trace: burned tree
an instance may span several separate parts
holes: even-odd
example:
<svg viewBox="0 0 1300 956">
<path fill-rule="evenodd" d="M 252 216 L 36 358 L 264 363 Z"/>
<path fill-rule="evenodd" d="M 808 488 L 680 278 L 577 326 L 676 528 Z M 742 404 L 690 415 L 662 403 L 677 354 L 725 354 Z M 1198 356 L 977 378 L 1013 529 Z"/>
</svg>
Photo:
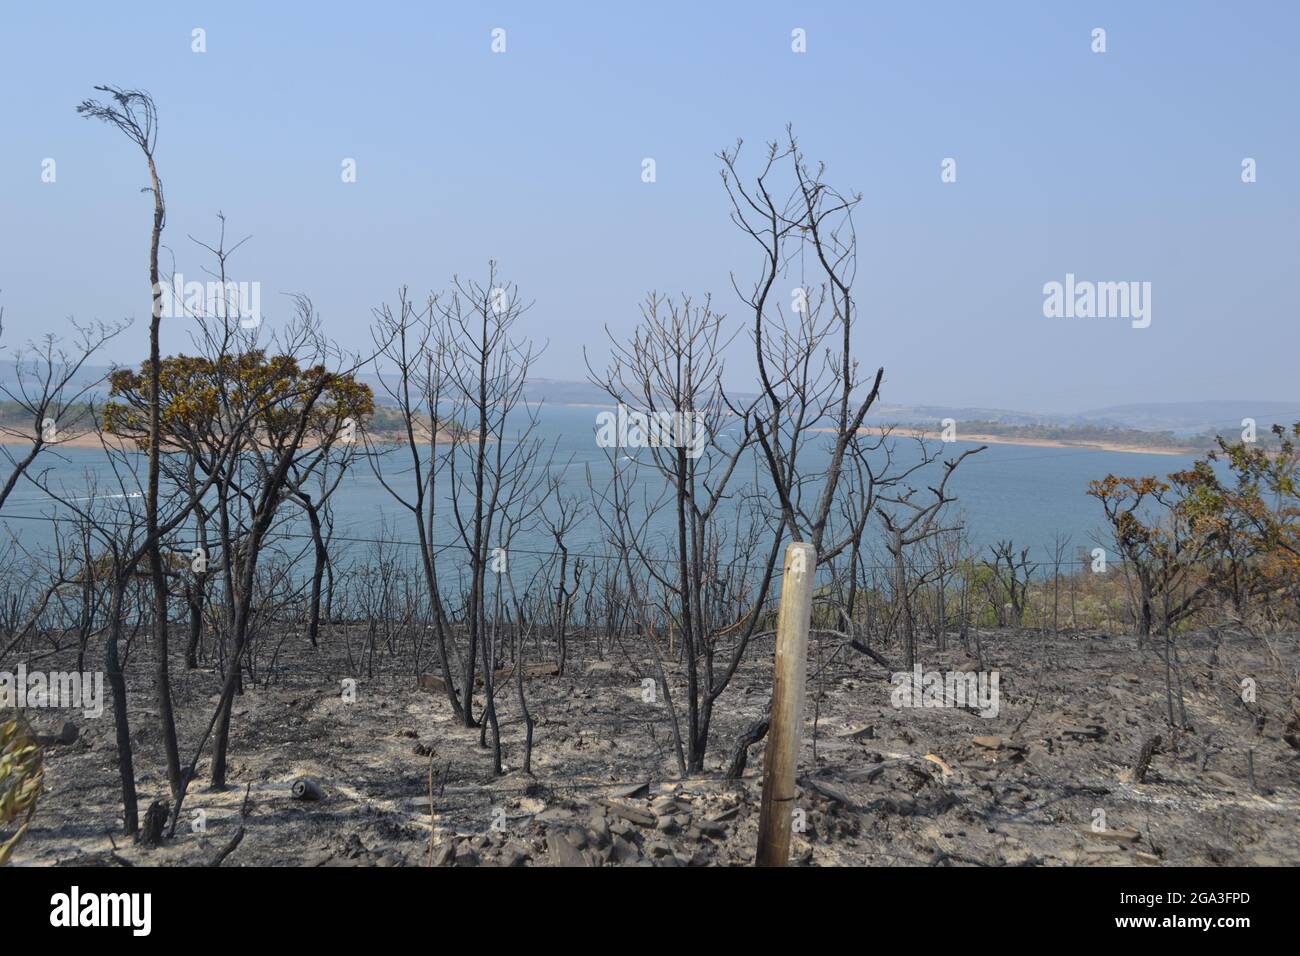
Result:
<svg viewBox="0 0 1300 956">
<path fill-rule="evenodd" d="M 629 457 L 631 480 L 661 482 L 668 497 L 650 508 L 666 507 L 672 516 L 672 532 L 652 538 L 648 550 L 632 528 L 624 527 L 622 541 L 632 546 L 648 580 L 666 596 L 666 614 L 680 633 L 686 660 L 687 712 L 686 760 L 688 771 L 702 771 L 714 705 L 733 677 L 757 628 L 761 609 L 773 576 L 778 546 L 769 549 L 756 590 L 746 575 L 737 580 L 728 575 L 744 515 L 736 514 L 734 526 L 724 520 L 722 506 L 730 502 L 731 484 L 739 463 L 751 450 L 750 410 L 733 413 L 721 384 L 725 316 L 713 311 L 707 299 L 702 305 L 650 295 L 642 309 L 642 322 L 626 345 L 613 339 L 610 367 L 592 380 L 608 393 L 620 410 L 598 430 L 597 440 L 613 458 Z M 715 665 L 723 636 L 734 631 L 720 672 Z M 626 507 L 612 510 L 626 523 L 632 517 Z"/>
<path fill-rule="evenodd" d="M 160 352 L 159 333 L 163 304 L 158 257 L 167 209 L 155 161 L 158 121 L 156 105 L 148 92 L 101 85 L 95 89 L 111 96 L 111 104 L 88 98 L 77 107 L 77 112 L 85 118 L 99 120 L 118 130 L 140 149 L 145 157 L 154 204 L 148 263 L 152 303 L 149 339 L 148 389 L 149 403 L 148 472 L 145 495 L 149 567 L 154 593 L 155 678 L 158 684 L 160 719 L 166 753 L 168 778 L 174 796 L 179 794 L 181 787 L 181 769 L 170 687 L 170 673 L 168 657 L 167 594 L 158 517 L 160 464 L 159 399 Z"/>
<path fill-rule="evenodd" d="M 385 304 L 376 310 L 372 334 L 377 344 L 379 387 L 398 412 L 401 433 L 396 446 L 379 447 L 378 436 L 366 436 L 371 450 L 368 459 L 376 479 L 390 496 L 409 513 L 417 539 L 420 561 L 431 605 L 430 615 L 436 639 L 444 691 L 455 718 L 465 721 L 471 688 L 465 688 L 465 706 L 453 678 L 449 647 L 455 641 L 439 579 L 434 532 L 444 493 L 440 480 L 446 472 L 446 449 L 437 447 L 448 442 L 459 427 L 444 411 L 445 380 L 442 339 L 432 296 L 423 307 L 417 307 L 403 288 L 399 293 L 396 312 Z"/>
<path fill-rule="evenodd" d="M 901 492 L 883 495 L 876 509 L 886 531 L 885 546 L 892 560 L 893 584 L 897 615 L 901 627 L 906 667 L 910 670 L 916 662 L 915 627 L 912 604 L 912 593 L 926 578 L 914 582 L 909 576 L 906 556 L 908 549 L 944 534 L 958 530 L 960 525 L 943 525 L 946 506 L 955 500 L 947 491 L 947 484 L 953 472 L 966 458 L 983 450 L 985 446 L 963 451 L 957 458 L 944 462 L 942 477 L 936 485 L 930 487 L 931 497 L 922 501 L 917 500 L 917 489 L 908 487 Z M 923 456 L 923 462 L 928 464 L 931 459 Z"/>
</svg>

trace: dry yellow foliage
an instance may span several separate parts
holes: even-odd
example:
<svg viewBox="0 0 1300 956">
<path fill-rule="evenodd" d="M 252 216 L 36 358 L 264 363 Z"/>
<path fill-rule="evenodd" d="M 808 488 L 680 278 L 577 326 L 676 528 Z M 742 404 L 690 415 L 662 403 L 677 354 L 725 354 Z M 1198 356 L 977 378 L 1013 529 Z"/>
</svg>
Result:
<svg viewBox="0 0 1300 956">
<path fill-rule="evenodd" d="M 29 724 L 19 715 L 0 724 L 0 836 L 16 821 L 22 818 L 22 822 L 12 836 L 0 840 L 0 866 L 5 865 L 28 829 L 36 808 L 36 803 L 43 781 L 43 755 Z"/>
</svg>

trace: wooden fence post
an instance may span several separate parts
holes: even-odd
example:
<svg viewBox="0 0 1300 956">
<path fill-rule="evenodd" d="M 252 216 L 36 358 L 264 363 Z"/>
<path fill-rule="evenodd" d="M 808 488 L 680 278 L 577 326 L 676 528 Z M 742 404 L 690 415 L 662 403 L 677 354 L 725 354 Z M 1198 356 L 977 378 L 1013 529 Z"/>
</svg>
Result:
<svg viewBox="0 0 1300 956">
<path fill-rule="evenodd" d="M 796 797 L 796 770 L 800 746 L 805 692 L 807 650 L 817 553 L 811 544 L 794 542 L 786 548 L 777 631 L 770 727 L 765 755 L 758 841 L 755 860 L 756 866 L 786 866 L 789 861 L 793 810 Z"/>
</svg>

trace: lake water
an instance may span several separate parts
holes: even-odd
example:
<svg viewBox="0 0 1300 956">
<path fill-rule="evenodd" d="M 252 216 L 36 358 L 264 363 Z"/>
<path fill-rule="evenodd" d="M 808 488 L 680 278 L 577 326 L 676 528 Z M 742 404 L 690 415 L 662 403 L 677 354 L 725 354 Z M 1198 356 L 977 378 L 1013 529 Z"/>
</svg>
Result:
<svg viewBox="0 0 1300 956">
<path fill-rule="evenodd" d="M 952 508 L 963 517 L 973 543 L 982 549 L 1001 539 L 1013 539 L 1018 548 L 1030 547 L 1033 560 L 1049 561 L 1057 533 L 1070 537 L 1070 557 L 1093 547 L 1102 522 L 1100 503 L 1086 495 L 1088 481 L 1110 474 L 1162 476 L 1190 465 L 1193 457 L 998 444 L 964 461 L 949 483 L 949 492 L 959 499 Z M 380 534 L 401 541 L 415 540 L 408 513 L 390 498 L 367 464 L 357 463 L 333 497 L 335 546 L 354 557 Z M 587 495 L 587 474 L 598 489 L 604 486 L 612 470 L 608 453 L 594 444 L 597 408 L 549 407 L 543 409 L 536 435 L 555 448 L 552 467 L 562 474 L 566 493 Z M 53 543 L 52 517 L 64 512 L 31 483 L 24 481 L 17 486 L 0 518 L 0 526 L 34 556 Z M 38 467 L 71 498 L 112 491 L 103 453 L 92 449 L 65 449 L 38 459 Z M 570 551 L 594 553 L 601 551 L 602 527 L 591 506 L 581 515 L 570 538 Z M 551 541 L 542 531 L 514 542 L 517 548 L 550 551 Z M 915 442 L 897 438 L 896 457 L 899 462 L 916 461 Z M 768 488 L 761 471 L 739 469 L 735 488 L 746 482 Z M 943 449 L 943 458 L 951 458 L 971 445 L 956 443 Z M 452 526 L 447 524 L 435 535 L 440 544 L 452 541 Z M 936 477 L 936 471 L 917 476 L 913 483 L 923 488 Z M 653 492 L 657 478 L 648 468 L 642 486 Z M 812 454 L 806 461 L 809 473 L 816 473 L 819 458 Z M 394 473 L 400 466 L 401 456 L 393 455 Z M 305 530 L 305 523 L 292 525 L 296 531 Z"/>
</svg>

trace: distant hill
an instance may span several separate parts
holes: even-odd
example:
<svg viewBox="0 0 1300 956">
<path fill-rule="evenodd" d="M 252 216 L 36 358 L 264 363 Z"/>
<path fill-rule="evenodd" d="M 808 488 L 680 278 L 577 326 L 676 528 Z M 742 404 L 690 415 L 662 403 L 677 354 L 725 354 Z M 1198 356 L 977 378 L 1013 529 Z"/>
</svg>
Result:
<svg viewBox="0 0 1300 956">
<path fill-rule="evenodd" d="M 996 408 L 894 404 L 877 405 L 867 419 L 867 424 L 938 423 L 947 417 L 963 423 L 975 422 L 995 423 L 1005 426 L 1050 428 L 1063 427 L 1085 430 L 1100 428 L 1166 433 L 1182 437 L 1219 433 L 1227 434 L 1239 429 L 1244 418 L 1254 418 L 1260 431 L 1267 430 L 1273 423 L 1288 424 L 1300 421 L 1300 400 L 1291 402 L 1232 400 L 1143 403 L 1114 406 L 1076 413 L 1046 414 Z"/>
<path fill-rule="evenodd" d="M 1097 427 L 1171 433 L 1180 437 L 1216 432 L 1229 433 L 1239 428 L 1243 418 L 1253 418 L 1262 432 L 1274 423 L 1289 424 L 1300 420 L 1300 401 L 1203 400 L 1197 401 L 1124 404 L 1065 414 L 1046 414 L 1027 411 L 973 406 L 949 406 L 901 403 L 876 405 L 866 420 L 868 425 L 919 424 L 938 423 L 949 417 L 961 422 L 977 421 L 1012 426 L 1056 426 Z M 528 381 L 524 393 L 528 401 L 559 405 L 609 405 L 609 395 L 589 382 L 535 377 Z M 101 378 L 110 370 L 106 365 L 85 366 L 75 379 L 74 388 Z M 12 387 L 15 381 L 15 366 L 0 353 L 0 384 Z M 358 378 L 377 389 L 380 404 L 387 404 L 373 372 L 363 372 Z M 753 394 L 735 393 L 731 396 L 740 402 L 752 398 Z M 106 389 L 100 388 L 91 394 L 101 399 Z"/>
<path fill-rule="evenodd" d="M 1027 411 L 973 406 L 949 406 L 914 404 L 877 404 L 864 423 L 872 425 L 940 423 L 946 417 L 962 422 L 976 421 L 1011 426 L 1073 427 L 1085 429 L 1106 428 L 1168 433 L 1186 437 L 1221 431 L 1226 434 L 1238 429 L 1243 418 L 1254 418 L 1262 432 L 1272 424 L 1300 421 L 1300 400 L 1291 402 L 1233 400 L 1198 401 L 1118 405 L 1076 413 L 1048 414 Z M 525 387 L 525 395 L 532 401 L 543 401 L 549 404 L 609 404 L 608 394 L 587 382 L 534 378 Z M 733 392 L 733 398 L 743 401 L 754 396 Z"/>
<path fill-rule="evenodd" d="M 883 425 L 905 422 L 911 423 L 938 422 L 945 418 L 952 418 L 960 422 L 971 421 L 995 422 L 1008 425 L 1032 425 L 1047 422 L 1048 418 L 1038 414 L 996 408 L 893 404 L 882 404 L 873 407 L 866 420 L 866 424 Z"/>
<path fill-rule="evenodd" d="M 587 382 L 570 381 L 541 378 L 530 378 L 524 387 L 524 396 L 531 401 L 543 401 L 550 404 L 562 404 L 583 405 L 592 404 L 607 405 L 611 404 L 610 397 L 606 391 Z"/>
<path fill-rule="evenodd" d="M 1080 413 L 1073 418 L 1091 424 L 1112 425 L 1157 431 L 1169 431 L 1179 434 L 1195 434 L 1212 431 L 1230 431 L 1239 428 L 1243 418 L 1253 418 L 1262 432 L 1274 423 L 1287 424 L 1300 420 L 1300 401 L 1291 402 L 1229 400 L 1131 404 L 1114 406 Z"/>
<path fill-rule="evenodd" d="M 610 405 L 609 395 L 602 390 L 585 382 L 532 378 L 524 386 L 523 397 L 530 403 L 556 405 Z M 372 387 L 376 394 L 376 401 L 381 405 L 392 405 L 392 400 L 380 386 L 379 376 L 370 372 L 363 372 L 357 376 L 360 381 Z M 394 375 L 388 374 L 383 378 L 391 387 L 396 380 Z"/>
<path fill-rule="evenodd" d="M 70 383 L 71 387 L 76 390 L 98 381 L 109 373 L 110 366 L 102 365 L 83 365 Z M 19 376 L 12 354 L 0 353 L 0 384 L 11 388 L 17 383 Z M 29 383 L 37 380 L 37 373 L 44 374 L 42 369 L 31 362 L 25 362 L 23 373 Z M 105 385 L 102 389 L 97 389 L 90 394 L 98 396 L 107 390 Z"/>
</svg>

